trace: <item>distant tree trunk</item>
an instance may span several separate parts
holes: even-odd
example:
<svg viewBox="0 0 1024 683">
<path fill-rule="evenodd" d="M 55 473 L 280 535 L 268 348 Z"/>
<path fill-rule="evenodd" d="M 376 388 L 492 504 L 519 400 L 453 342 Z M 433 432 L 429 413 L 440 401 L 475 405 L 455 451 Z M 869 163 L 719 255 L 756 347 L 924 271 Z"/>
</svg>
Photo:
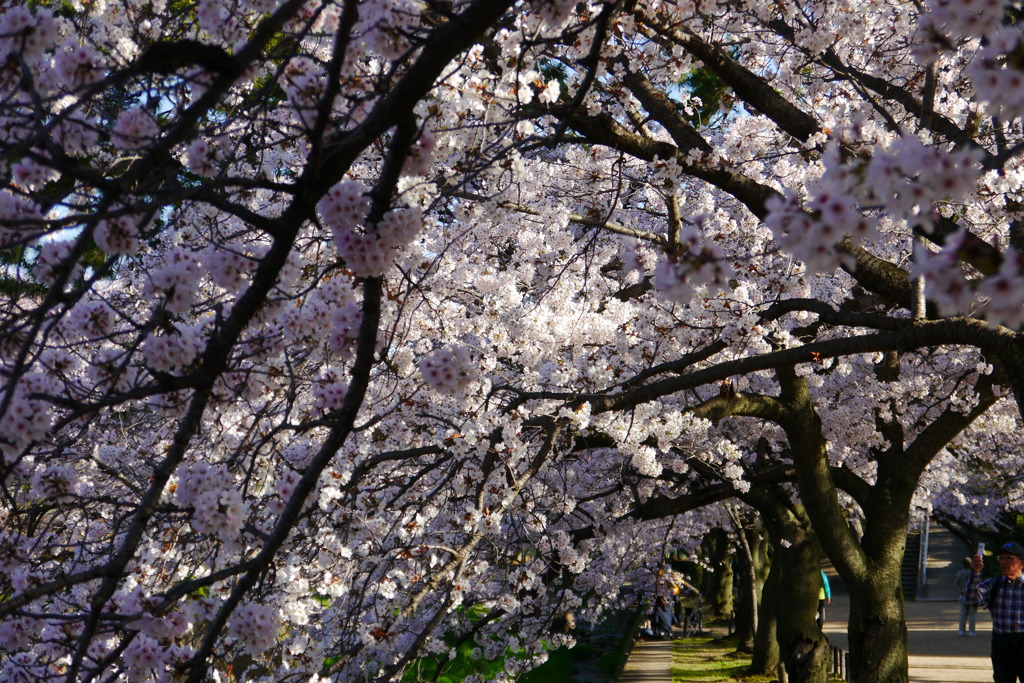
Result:
<svg viewBox="0 0 1024 683">
<path fill-rule="evenodd" d="M 769 570 L 763 586 L 759 611 L 758 625 L 755 634 L 750 675 L 775 676 L 781 662 L 777 634 L 777 617 L 781 602 L 781 566 L 778 562 L 777 549 L 769 559 Z"/>
<path fill-rule="evenodd" d="M 768 550 L 769 544 L 763 529 L 738 527 L 737 544 L 740 550 L 736 555 L 737 559 L 736 575 L 734 580 L 737 588 L 735 602 L 737 646 L 737 651 L 746 653 L 753 652 L 758 620 L 758 611 L 763 585 L 769 568 Z M 733 521 L 739 526 L 744 523 L 736 516 Z"/>
<path fill-rule="evenodd" d="M 720 617 L 731 617 L 734 608 L 733 599 L 733 583 L 734 577 L 730 557 L 732 547 L 726 531 L 720 527 L 710 531 L 704 538 L 705 554 L 709 570 L 706 574 L 707 584 L 705 603 L 710 611 Z"/>
</svg>

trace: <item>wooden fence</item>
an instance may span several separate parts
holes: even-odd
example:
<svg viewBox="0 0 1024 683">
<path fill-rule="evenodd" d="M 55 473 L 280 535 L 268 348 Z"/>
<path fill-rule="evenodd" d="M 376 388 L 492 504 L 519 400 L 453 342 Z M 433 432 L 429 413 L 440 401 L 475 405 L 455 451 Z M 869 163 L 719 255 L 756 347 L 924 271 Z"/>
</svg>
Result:
<svg viewBox="0 0 1024 683">
<path fill-rule="evenodd" d="M 832 666 L 831 673 L 838 677 L 844 681 L 852 681 L 849 669 L 849 652 L 836 647 L 830 647 L 832 658 Z"/>
</svg>

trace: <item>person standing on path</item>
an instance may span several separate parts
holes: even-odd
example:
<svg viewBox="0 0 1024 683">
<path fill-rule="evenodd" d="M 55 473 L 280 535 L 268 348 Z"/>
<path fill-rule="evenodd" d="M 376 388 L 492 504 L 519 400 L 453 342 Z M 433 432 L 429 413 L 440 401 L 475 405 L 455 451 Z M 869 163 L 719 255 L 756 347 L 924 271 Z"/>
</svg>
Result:
<svg viewBox="0 0 1024 683">
<path fill-rule="evenodd" d="M 986 605 L 992 615 L 993 633 L 991 654 L 994 683 L 1024 683 L 1024 547 L 1015 542 L 1007 542 L 998 549 L 997 554 L 1002 576 L 981 580 L 980 575 L 984 565 L 982 556 L 978 553 L 973 557 L 972 566 L 973 571 L 965 590 L 974 597 L 977 603 Z"/>
<path fill-rule="evenodd" d="M 822 585 L 819 591 L 818 612 L 817 621 L 819 628 L 823 628 L 825 617 L 825 605 L 831 602 L 831 594 L 829 580 L 823 569 L 820 573 Z"/>
<path fill-rule="evenodd" d="M 959 595 L 960 608 L 959 623 L 959 636 L 964 636 L 967 632 L 971 636 L 976 636 L 976 626 L 977 604 L 973 595 L 967 595 L 966 588 L 973 572 L 971 558 L 964 558 L 963 563 L 963 568 L 957 572 L 954 579 Z"/>
</svg>

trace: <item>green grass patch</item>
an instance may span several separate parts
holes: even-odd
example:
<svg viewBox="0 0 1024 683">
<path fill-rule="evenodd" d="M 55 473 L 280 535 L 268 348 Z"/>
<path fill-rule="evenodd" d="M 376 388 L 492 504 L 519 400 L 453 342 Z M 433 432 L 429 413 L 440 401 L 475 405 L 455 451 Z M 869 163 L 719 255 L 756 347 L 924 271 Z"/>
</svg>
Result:
<svg viewBox="0 0 1024 683">
<path fill-rule="evenodd" d="M 442 657 L 424 657 L 407 666 L 402 678 L 405 683 L 415 683 L 421 681 L 437 681 L 437 683 L 459 683 L 471 675 L 480 675 L 486 680 L 493 679 L 504 670 L 504 659 L 489 660 L 474 656 L 475 643 L 464 643 L 457 648 L 456 657 L 450 660 Z"/>
<path fill-rule="evenodd" d="M 610 676 L 616 676 L 620 672 L 633 640 L 628 636 L 634 632 L 641 615 L 637 613 L 630 617 L 630 627 L 622 631 L 621 626 L 614 628 L 615 638 L 601 638 L 598 649 L 587 642 L 581 642 L 572 648 L 562 647 L 551 649 L 545 640 L 540 643 L 549 651 L 545 663 L 519 677 L 520 683 L 565 683 L 572 680 L 581 667 L 596 666 Z M 476 675 L 486 680 L 491 680 L 505 670 L 507 660 L 522 659 L 524 651 L 507 651 L 495 660 L 488 660 L 481 657 L 480 648 L 472 640 L 456 645 L 454 637 L 449 636 L 446 640 L 447 646 L 455 648 L 454 658 L 443 656 L 424 656 L 408 664 L 401 679 L 402 683 L 459 683 L 469 676 Z M 483 614 L 470 612 L 470 620 L 478 619 Z"/>
<path fill-rule="evenodd" d="M 746 675 L 751 663 L 750 656 L 735 652 L 737 642 L 732 638 L 716 638 L 709 635 L 675 640 L 673 651 L 672 678 L 673 683 L 713 683 L 723 681 L 741 681 L 745 683 L 766 683 L 775 679 L 768 677 Z"/>
<path fill-rule="evenodd" d="M 520 683 L 564 683 L 571 680 L 577 672 L 576 662 L 588 655 L 589 649 L 585 646 L 580 645 L 571 649 L 563 647 L 550 651 L 547 661 L 520 677 Z"/>
</svg>

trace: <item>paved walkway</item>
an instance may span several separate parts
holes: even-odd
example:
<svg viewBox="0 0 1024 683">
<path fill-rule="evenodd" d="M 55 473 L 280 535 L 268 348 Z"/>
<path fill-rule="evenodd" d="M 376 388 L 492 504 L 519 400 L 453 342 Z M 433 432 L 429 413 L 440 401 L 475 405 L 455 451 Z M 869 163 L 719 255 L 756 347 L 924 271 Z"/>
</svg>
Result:
<svg viewBox="0 0 1024 683">
<path fill-rule="evenodd" d="M 671 679 L 671 665 L 672 641 L 650 641 L 637 641 L 620 677 L 617 683 L 669 683 Z"/>
<path fill-rule="evenodd" d="M 961 637 L 956 633 L 959 605 L 950 601 L 917 601 L 906 603 L 906 615 L 909 637 L 910 683 L 978 683 L 991 681 L 991 667 L 988 655 L 991 636 L 990 618 L 987 613 L 979 613 L 977 637 Z M 668 683 L 671 679 L 671 641 L 646 641 L 636 643 L 619 683 Z M 835 595 L 830 605 L 824 630 L 832 644 L 843 649 L 848 649 L 846 625 L 849 604 L 847 595 Z"/>
<path fill-rule="evenodd" d="M 919 598 L 905 603 L 905 615 L 908 629 L 909 661 L 909 678 L 911 683 L 990 683 L 992 679 L 989 651 L 991 638 L 991 619 L 987 612 L 978 612 L 976 637 L 960 637 L 957 632 L 959 609 L 953 578 L 963 559 L 973 551 L 939 527 L 931 525 L 925 584 L 920 590 Z M 671 643 L 667 641 L 637 642 L 620 679 L 620 683 L 669 683 L 671 679 Z M 832 576 L 833 600 L 829 606 L 824 631 L 833 646 L 848 650 L 847 624 L 849 599 L 841 582 Z"/>
<path fill-rule="evenodd" d="M 989 652 L 991 636 L 991 620 L 987 612 L 979 613 L 977 621 L 977 637 L 960 637 L 957 631 L 959 604 L 951 601 L 910 601 L 904 606 L 908 632 L 910 683 L 969 683 L 992 682 Z M 831 644 L 842 649 L 849 649 L 846 629 L 849 603 L 847 595 L 836 595 L 830 605 L 824 630 Z"/>
</svg>

